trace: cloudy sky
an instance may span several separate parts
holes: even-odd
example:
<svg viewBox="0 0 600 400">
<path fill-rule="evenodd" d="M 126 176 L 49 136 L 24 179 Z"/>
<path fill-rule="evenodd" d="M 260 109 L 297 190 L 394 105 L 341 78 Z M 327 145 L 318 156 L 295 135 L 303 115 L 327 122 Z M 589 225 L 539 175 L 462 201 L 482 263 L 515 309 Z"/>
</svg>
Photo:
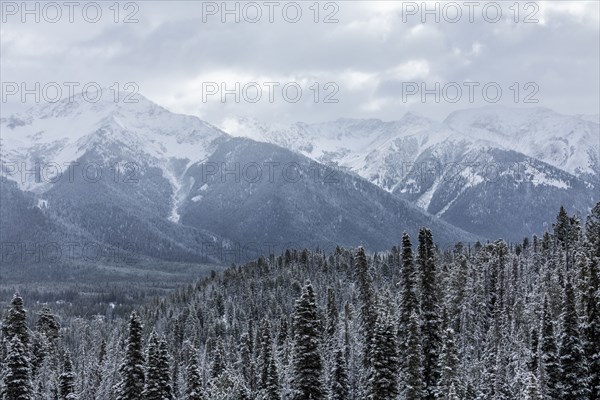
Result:
<svg viewBox="0 0 600 400">
<path fill-rule="evenodd" d="M 3 83 L 2 115 L 22 108 L 19 94 L 7 96 L 7 83 L 25 83 L 29 88 L 55 81 L 68 94 L 67 82 L 79 82 L 76 92 L 86 83 L 97 82 L 100 86 L 135 90 L 172 111 L 196 115 L 219 126 L 230 117 L 247 116 L 270 122 L 323 121 L 343 117 L 399 119 L 407 110 L 441 120 L 452 110 L 496 104 L 519 107 L 544 106 L 566 114 L 597 114 L 599 109 L 600 11 L 598 1 L 532 2 L 481 2 L 470 7 L 463 2 L 452 2 L 452 7 L 429 1 L 426 11 L 420 2 L 363 2 L 349 1 L 327 2 L 227 2 L 173 1 L 122 2 L 116 9 L 111 2 L 81 2 L 71 10 L 60 1 L 56 8 L 28 2 L 32 14 L 25 13 L 20 2 L 2 1 L 1 42 L 1 79 Z M 97 3 L 102 3 L 102 16 L 96 14 Z M 233 92 L 222 99 L 222 88 Z M 234 101 L 238 85 L 239 102 Z M 263 96 L 257 101 L 258 88 Z M 30 94 L 28 103 L 36 102 Z"/>
</svg>

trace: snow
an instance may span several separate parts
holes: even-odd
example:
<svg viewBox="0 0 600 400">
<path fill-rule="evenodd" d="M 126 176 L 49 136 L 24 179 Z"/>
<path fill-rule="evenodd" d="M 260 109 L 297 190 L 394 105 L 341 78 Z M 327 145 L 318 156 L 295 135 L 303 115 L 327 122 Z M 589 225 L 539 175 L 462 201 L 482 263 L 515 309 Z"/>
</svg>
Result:
<svg viewBox="0 0 600 400">
<path fill-rule="evenodd" d="M 33 107 L 22 115 L 15 115 L 2 120 L 2 161 L 26 166 L 30 170 L 36 162 L 42 165 L 52 163 L 64 166 L 79 159 L 86 152 L 92 150 L 100 154 L 106 165 L 113 165 L 114 152 L 110 148 L 116 144 L 120 147 L 122 157 L 128 158 L 119 162 L 133 161 L 137 164 L 141 163 L 160 168 L 172 187 L 172 208 L 168 219 L 174 222 L 179 221 L 178 209 L 187 195 L 186 191 L 191 187 L 188 182 L 182 182 L 185 171 L 175 170 L 176 160 L 187 160 L 187 166 L 204 159 L 213 151 L 215 138 L 228 137 L 226 133 L 196 117 L 172 113 L 139 95 L 136 103 L 116 103 L 106 95 L 98 103 L 88 103 L 80 95 L 54 103 Z M 22 189 L 42 193 L 47 188 L 48 182 L 36 182 L 32 179 L 15 179 Z"/>
</svg>

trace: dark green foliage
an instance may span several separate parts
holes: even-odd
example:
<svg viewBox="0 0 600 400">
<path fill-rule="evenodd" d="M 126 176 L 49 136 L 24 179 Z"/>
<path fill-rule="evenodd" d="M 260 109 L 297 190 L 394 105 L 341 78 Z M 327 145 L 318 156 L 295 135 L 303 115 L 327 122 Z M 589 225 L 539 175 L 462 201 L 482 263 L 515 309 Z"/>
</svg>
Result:
<svg viewBox="0 0 600 400">
<path fill-rule="evenodd" d="M 142 338 L 142 324 L 139 315 L 134 311 L 131 315 L 129 322 L 128 336 L 124 359 L 119 369 L 121 380 L 116 388 L 117 396 L 117 400 L 139 400 L 143 399 L 142 394 L 144 387 L 145 380 L 144 369 L 144 361 Z"/>
<path fill-rule="evenodd" d="M 386 309 L 382 307 L 379 311 L 374 329 L 370 368 L 368 382 L 367 398 L 370 400 L 395 400 L 398 395 L 398 371 L 399 363 L 397 345 L 397 334 L 396 325 Z"/>
<path fill-rule="evenodd" d="M 562 326 L 562 335 L 559 356 L 560 356 L 561 376 L 560 387 L 562 399 L 567 400 L 583 400 L 587 399 L 589 395 L 587 366 L 583 349 L 580 338 L 579 321 L 575 307 L 575 300 L 573 288 L 571 282 L 567 281 L 565 289 L 565 293 L 563 305 Z"/>
<path fill-rule="evenodd" d="M 302 294 L 295 307 L 294 318 L 293 374 L 291 383 L 293 400 L 321 400 L 326 398 L 326 392 L 323 385 L 323 363 L 321 355 L 321 333 L 320 329 L 321 323 L 318 316 L 318 311 L 312 286 L 309 281 L 302 290 Z"/>
<path fill-rule="evenodd" d="M 33 400 L 33 395 L 30 363 L 28 357 L 28 352 L 18 336 L 15 335 L 8 344 L 8 354 L 6 360 L 6 371 L 4 375 L 4 400 Z"/>
</svg>

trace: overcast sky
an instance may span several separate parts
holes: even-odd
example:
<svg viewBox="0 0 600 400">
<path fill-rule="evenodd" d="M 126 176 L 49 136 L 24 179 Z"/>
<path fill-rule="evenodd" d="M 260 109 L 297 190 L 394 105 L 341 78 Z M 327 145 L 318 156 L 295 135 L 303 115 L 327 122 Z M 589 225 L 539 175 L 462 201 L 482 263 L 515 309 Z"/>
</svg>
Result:
<svg viewBox="0 0 600 400">
<path fill-rule="evenodd" d="M 108 9 L 113 2 L 102 3 L 102 15 L 97 23 L 87 22 L 95 18 L 94 6 L 87 6 L 86 19 L 83 15 L 83 1 L 73 9 L 73 22 L 69 22 L 69 8 L 58 1 L 62 15 L 59 19 L 54 8 L 38 5 L 40 22 L 35 21 L 35 14 L 22 14 L 21 2 L 3 2 L 1 32 L 1 82 L 26 82 L 29 88 L 37 81 L 43 86 L 49 82 L 97 82 L 105 88 L 117 83 L 123 89 L 126 82 L 134 82 L 144 96 L 172 111 L 196 115 L 219 126 L 227 118 L 245 116 L 273 122 L 322 121 L 343 117 L 399 119 L 407 110 L 440 120 L 453 110 L 487 105 L 499 97 L 498 104 L 521 107 L 544 106 L 566 114 L 597 114 L 599 109 L 600 11 L 598 1 L 581 1 L 521 3 L 515 8 L 512 1 L 467 6 L 464 2 L 423 15 L 422 3 L 342 1 L 318 4 L 318 16 L 312 2 L 299 2 L 302 14 L 297 23 L 295 3 L 283 1 L 274 6 L 260 1 L 244 8 L 245 2 L 238 3 L 241 21 L 235 23 L 233 14 L 222 15 L 222 2 L 168 1 L 120 2 L 118 23 L 114 23 L 115 9 Z M 232 93 L 222 102 L 219 85 L 235 91 L 237 81 L 246 91 L 237 104 Z M 21 107 L 17 94 L 3 102 L 3 116 Z M 420 91 L 423 85 L 434 91 L 422 100 Z M 501 19 L 494 23 L 497 3 L 502 5 Z M 257 88 L 253 81 L 262 89 L 262 98 L 253 104 Z M 291 102 L 297 96 L 295 83 L 303 89 L 298 102 Z M 436 81 L 439 85 L 440 102 L 435 102 Z M 470 88 L 464 82 L 471 82 L 473 101 L 469 99 Z M 132 24 L 122 22 L 131 13 Z M 227 7 L 234 10 L 237 2 L 229 2 Z M 284 98 L 283 88 L 286 84 L 288 100 Z M 436 3 L 430 2 L 427 7 L 432 11 Z M 503 91 L 501 97 L 496 94 L 497 86 Z M 457 101 L 457 87 L 463 96 Z M 326 97 L 338 103 L 324 103 Z M 526 99 L 539 101 L 535 103 L 523 103 Z M 327 17 L 336 23 L 323 23 Z"/>
</svg>

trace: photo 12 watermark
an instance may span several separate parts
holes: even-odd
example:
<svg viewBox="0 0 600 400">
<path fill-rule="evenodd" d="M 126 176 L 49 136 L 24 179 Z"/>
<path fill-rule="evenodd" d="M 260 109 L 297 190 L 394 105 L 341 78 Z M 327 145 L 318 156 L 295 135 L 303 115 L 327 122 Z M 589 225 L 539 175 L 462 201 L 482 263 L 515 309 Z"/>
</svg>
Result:
<svg viewBox="0 0 600 400">
<path fill-rule="evenodd" d="M 504 85 L 500 83 L 491 81 L 487 82 L 478 82 L 474 81 L 462 82 L 413 82 L 402 82 L 401 87 L 401 98 L 403 103 L 418 102 L 425 103 L 429 102 L 442 103 L 457 103 L 461 102 L 476 103 L 485 103 L 494 104 L 499 102 L 504 98 L 516 104 L 532 104 L 539 103 L 538 95 L 540 91 L 539 85 L 535 82 L 514 82 L 509 85 Z"/>
<path fill-rule="evenodd" d="M 539 17 L 540 6 L 537 2 L 531 1 L 442 1 L 401 1 L 401 14 L 403 23 L 413 22 L 424 23 L 474 23 L 482 21 L 486 23 L 495 24 L 504 20 L 519 23 L 535 24 L 540 22 Z"/>
<path fill-rule="evenodd" d="M 334 24 L 339 23 L 338 15 L 340 7 L 338 2 L 294 2 L 264 1 L 260 2 L 252 1 L 243 2 L 237 1 L 201 1 L 201 17 L 202 23 L 214 22 L 227 23 L 246 23 L 255 24 L 261 22 L 275 23 L 280 22 L 294 24 L 304 21 L 310 21 L 315 23 Z"/>
<path fill-rule="evenodd" d="M 324 83 L 316 82 L 302 84 L 293 81 L 285 82 L 277 82 L 273 81 L 257 82 L 202 82 L 202 102 L 219 101 L 222 103 L 256 103 L 263 102 L 274 103 L 278 102 L 297 103 L 304 99 L 308 99 L 315 103 L 339 103 L 339 85 L 335 82 L 328 82 Z"/>
<path fill-rule="evenodd" d="M 87 263 L 96 264 L 100 263 L 115 264 L 135 264 L 140 260 L 136 255 L 138 251 L 138 245 L 134 242 L 125 242 L 117 246 L 112 246 L 91 242 L 69 241 L 47 241 L 41 242 L 17 241 L 0 242 L 0 262 L 7 265 L 30 264 L 80 264 Z"/>
<path fill-rule="evenodd" d="M 93 24 L 107 22 L 128 24 L 139 23 L 138 14 L 140 9 L 139 2 L 128 1 L 124 2 L 110 1 L 103 1 L 97 2 L 89 1 L 0 1 L 0 20 L 4 23 L 18 22 L 23 23 L 41 23 L 54 24 L 65 22 L 73 24 L 82 22 Z"/>
<path fill-rule="evenodd" d="M 200 183 L 237 183 L 256 184 L 261 183 L 274 184 L 281 183 L 290 184 L 302 182 L 308 182 L 334 184 L 339 182 L 339 169 L 333 166 L 312 162 L 307 165 L 292 161 L 288 162 L 268 161 L 232 162 L 222 162 L 208 161 L 197 165 L 199 172 Z"/>
<path fill-rule="evenodd" d="M 89 103 L 97 103 L 104 99 L 116 103 L 138 103 L 139 85 L 135 82 L 124 82 L 126 83 L 113 82 L 110 86 L 106 87 L 97 82 L 77 82 L 73 81 L 63 82 L 21 82 L 3 81 L 1 84 L 1 99 L 2 103 L 12 102 L 31 103 L 55 103 L 65 99 L 69 102 L 73 102 L 79 100 Z"/>
<path fill-rule="evenodd" d="M 3 183 L 10 179 L 23 185 L 28 184 L 53 184 L 64 183 L 73 184 L 78 183 L 95 184 L 103 180 L 107 180 L 114 183 L 135 184 L 139 182 L 141 168 L 138 163 L 131 161 L 116 162 L 108 166 L 93 162 L 76 162 L 78 161 L 60 163 L 56 162 L 12 162 L 0 161 L 0 179 Z"/>
</svg>

